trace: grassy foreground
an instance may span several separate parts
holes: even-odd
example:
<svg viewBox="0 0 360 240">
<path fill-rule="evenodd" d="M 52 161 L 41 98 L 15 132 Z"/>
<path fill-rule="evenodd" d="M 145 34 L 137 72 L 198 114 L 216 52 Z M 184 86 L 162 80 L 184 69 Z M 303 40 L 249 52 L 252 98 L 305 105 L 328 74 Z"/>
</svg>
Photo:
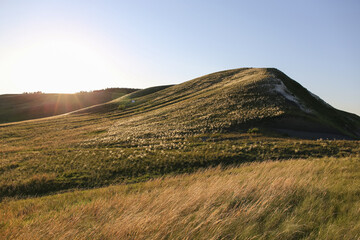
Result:
<svg viewBox="0 0 360 240">
<path fill-rule="evenodd" d="M 0 239 L 185 239 L 360 239 L 360 156 L 353 157 L 276 161 L 256 163 L 246 163 L 234 168 L 227 169 L 213 168 L 191 174 L 163 178 L 141 183 L 122 185 L 83 191 L 77 191 L 30 199 L 17 200 L 9 198 L 0 203 Z"/>
</svg>

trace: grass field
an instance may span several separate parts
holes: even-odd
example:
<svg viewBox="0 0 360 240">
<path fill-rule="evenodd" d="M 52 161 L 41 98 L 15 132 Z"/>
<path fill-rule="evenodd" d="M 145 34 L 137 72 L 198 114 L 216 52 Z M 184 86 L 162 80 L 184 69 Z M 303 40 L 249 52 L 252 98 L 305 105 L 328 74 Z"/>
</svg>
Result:
<svg viewBox="0 0 360 240">
<path fill-rule="evenodd" d="M 295 160 L 248 163 L 230 169 L 212 168 L 191 174 L 156 179 L 148 182 L 116 186 L 84 191 L 78 191 L 31 199 L 20 200 L 8 199 L 0 204 L 1 219 L 0 228 L 0 238 L 5 239 L 174 239 L 358 239 L 360 235 L 360 204 L 359 191 L 360 187 L 359 156 L 343 158 L 301 159 Z"/>
<path fill-rule="evenodd" d="M 172 138 L 157 137 L 142 138 L 137 141 L 127 141 L 108 144 L 98 143 L 97 145 L 89 144 L 84 140 L 106 134 L 103 128 L 108 120 L 102 118 L 98 120 L 92 119 L 91 124 L 84 119 L 78 122 L 71 118 L 72 124 L 66 124 L 66 118 L 46 120 L 46 123 L 55 122 L 48 125 L 35 122 L 0 129 L 3 137 L 0 141 L 3 147 L 0 151 L 1 160 L 0 171 L 0 192 L 2 197 L 36 195 L 54 192 L 65 189 L 95 187 L 124 182 L 128 183 L 142 181 L 167 174 L 191 172 L 204 167 L 235 164 L 252 161 L 333 156 L 339 157 L 350 156 L 360 152 L 360 146 L 358 141 L 304 140 L 280 137 L 270 137 L 257 133 L 240 133 L 202 134 Z M 52 132 L 52 127 L 57 129 Z M 74 121 L 79 125 L 73 125 Z"/>
</svg>

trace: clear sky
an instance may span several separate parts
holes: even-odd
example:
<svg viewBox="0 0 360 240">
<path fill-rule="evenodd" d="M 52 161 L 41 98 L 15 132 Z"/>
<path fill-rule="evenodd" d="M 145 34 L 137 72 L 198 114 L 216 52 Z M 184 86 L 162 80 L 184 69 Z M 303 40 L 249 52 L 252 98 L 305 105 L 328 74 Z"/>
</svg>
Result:
<svg viewBox="0 0 360 240">
<path fill-rule="evenodd" d="M 143 88 L 158 85 L 180 83 L 202 75 L 217 71 L 242 67 L 276 67 L 335 107 L 360 115 L 360 0 L 304 0 L 300 1 L 278 0 L 249 1 L 211 0 L 136 0 L 118 1 L 66 0 L 57 1 L 45 0 L 0 0 L 0 94 L 40 91 L 47 92 L 73 92 L 100 89 L 110 87 L 128 87 Z"/>
</svg>

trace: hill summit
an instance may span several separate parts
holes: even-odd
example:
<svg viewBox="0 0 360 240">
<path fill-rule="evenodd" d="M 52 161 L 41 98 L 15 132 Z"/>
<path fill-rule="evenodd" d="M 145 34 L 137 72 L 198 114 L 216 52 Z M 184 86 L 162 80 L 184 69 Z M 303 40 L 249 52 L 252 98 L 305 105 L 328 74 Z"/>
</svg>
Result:
<svg viewBox="0 0 360 240">
<path fill-rule="evenodd" d="M 112 142 L 132 138 L 136 139 L 153 136 L 162 137 L 173 137 L 177 135 L 190 135 L 195 133 L 218 132 L 245 131 L 255 128 L 259 128 L 263 130 L 303 138 L 318 138 L 345 139 L 360 138 L 360 118 L 356 115 L 337 110 L 328 104 L 277 69 L 271 68 L 242 68 L 218 72 L 203 76 L 177 85 L 149 88 L 126 95 L 103 105 L 82 110 L 73 114 L 109 111 L 115 111 L 120 118 L 111 126 L 106 136 L 99 141 Z"/>
</svg>

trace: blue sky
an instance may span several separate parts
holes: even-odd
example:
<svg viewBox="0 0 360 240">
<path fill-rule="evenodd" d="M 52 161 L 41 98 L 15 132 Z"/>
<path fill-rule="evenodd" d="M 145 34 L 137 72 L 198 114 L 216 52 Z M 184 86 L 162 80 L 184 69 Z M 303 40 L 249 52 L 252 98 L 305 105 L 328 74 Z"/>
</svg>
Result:
<svg viewBox="0 0 360 240">
<path fill-rule="evenodd" d="M 174 0 L 93 1 L 89 0 L 37 1 L 0 0 L 0 93 L 19 93 L 27 91 L 62 92 L 72 92 L 110 87 L 134 87 L 143 88 L 151 86 L 183 82 L 202 75 L 221 70 L 243 67 L 276 67 L 335 107 L 360 115 L 360 1 L 320 1 L 255 1 Z"/>
</svg>

